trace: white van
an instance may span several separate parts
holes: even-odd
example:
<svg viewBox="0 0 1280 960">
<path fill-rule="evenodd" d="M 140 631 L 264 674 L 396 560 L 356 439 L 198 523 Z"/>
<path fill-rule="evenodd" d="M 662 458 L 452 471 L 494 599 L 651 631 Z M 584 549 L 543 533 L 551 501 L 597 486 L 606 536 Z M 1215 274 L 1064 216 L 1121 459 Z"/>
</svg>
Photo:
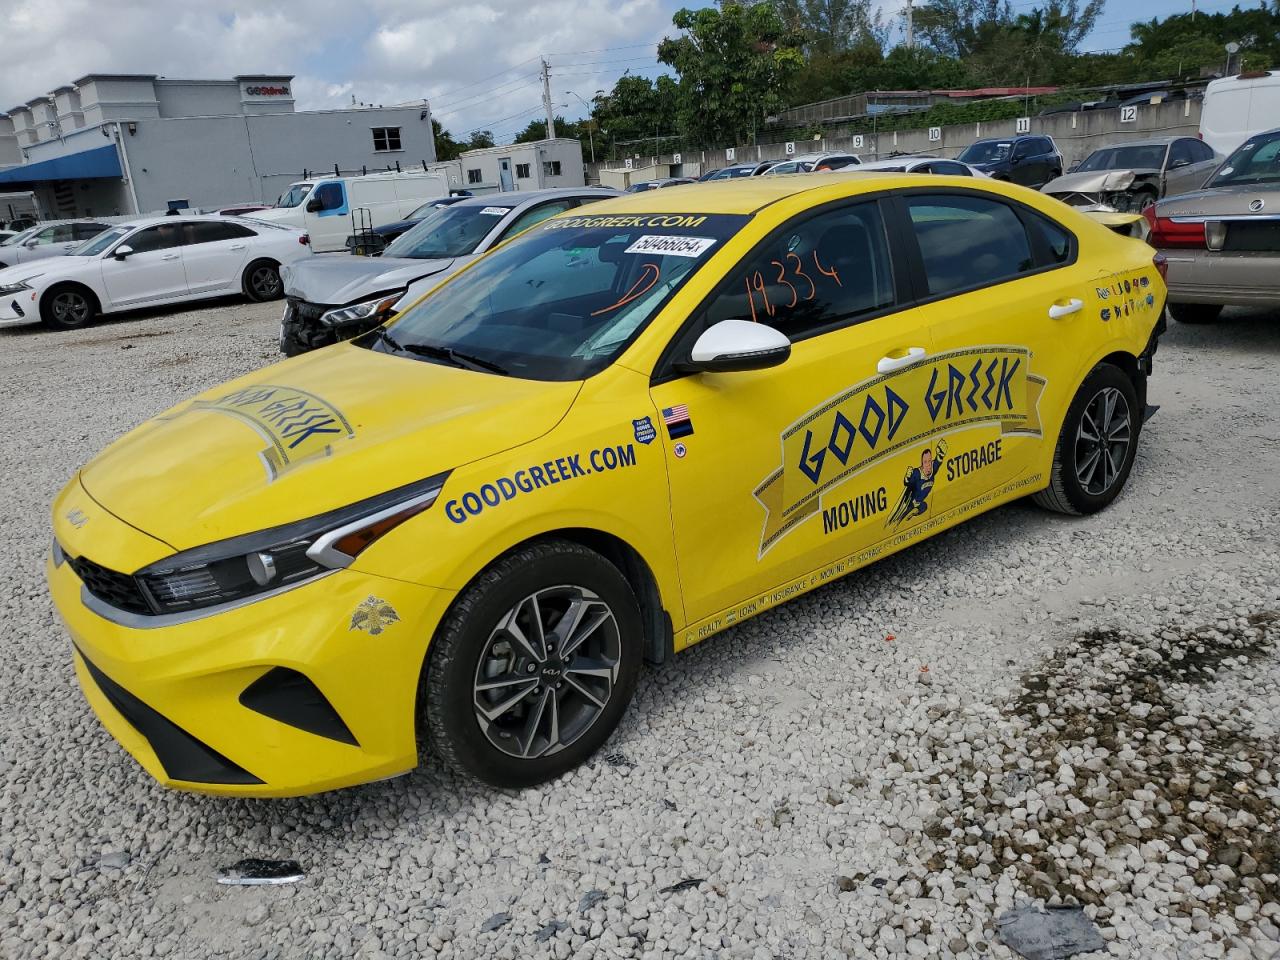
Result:
<svg viewBox="0 0 1280 960">
<path fill-rule="evenodd" d="M 381 226 L 401 220 L 425 201 L 448 195 L 448 181 L 441 175 L 429 173 L 378 173 L 349 178 L 327 177 L 293 183 L 272 208 L 248 213 L 249 217 L 304 229 L 309 233 L 312 249 L 317 252 L 340 251 L 346 248 L 346 239 L 356 230 Z"/>
<path fill-rule="evenodd" d="M 1206 86 L 1200 124 L 1200 136 L 1218 155 L 1227 156 L 1249 137 L 1280 125 L 1280 71 L 1256 71 L 1212 81 Z"/>
</svg>

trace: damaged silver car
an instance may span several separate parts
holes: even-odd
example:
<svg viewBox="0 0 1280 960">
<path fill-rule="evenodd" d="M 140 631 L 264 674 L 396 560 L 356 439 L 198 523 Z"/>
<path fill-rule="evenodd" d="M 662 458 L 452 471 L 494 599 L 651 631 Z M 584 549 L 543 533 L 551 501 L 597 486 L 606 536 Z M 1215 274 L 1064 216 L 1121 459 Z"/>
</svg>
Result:
<svg viewBox="0 0 1280 960">
<path fill-rule="evenodd" d="M 1169 137 L 1125 143 L 1098 149 L 1072 171 L 1047 183 L 1041 191 L 1085 211 L 1139 213 L 1162 198 L 1198 189 L 1220 160 L 1206 144 L 1192 137 Z"/>
</svg>

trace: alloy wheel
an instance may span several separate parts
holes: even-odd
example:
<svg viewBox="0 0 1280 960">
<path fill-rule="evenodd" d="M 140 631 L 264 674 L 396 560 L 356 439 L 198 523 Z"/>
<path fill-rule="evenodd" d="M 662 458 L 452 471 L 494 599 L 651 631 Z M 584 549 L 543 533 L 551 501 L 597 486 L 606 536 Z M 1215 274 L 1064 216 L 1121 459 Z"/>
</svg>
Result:
<svg viewBox="0 0 1280 960">
<path fill-rule="evenodd" d="M 608 604 L 592 591 L 577 586 L 563 585 L 538 590 L 508 609 L 493 629 L 478 662 L 473 689 L 474 716 L 491 744 L 510 756 L 524 759 L 551 756 L 576 741 L 599 719 L 610 699 L 621 663 L 621 641 L 617 621 Z"/>
<path fill-rule="evenodd" d="M 281 282 L 278 272 L 274 268 L 267 266 L 263 266 L 254 270 L 250 278 L 250 285 L 255 295 L 264 300 L 273 298 L 279 293 Z"/>
<path fill-rule="evenodd" d="M 1132 441 L 1131 413 L 1128 402 L 1122 392 L 1114 387 L 1107 387 L 1096 393 L 1084 409 L 1077 431 L 1075 457 L 1077 478 L 1082 488 L 1091 495 L 1099 496 L 1108 492 L 1118 481 Z"/>
<path fill-rule="evenodd" d="M 53 317 L 58 323 L 68 325 L 79 325 L 87 321 L 90 315 L 90 306 L 87 299 L 80 293 L 68 290 L 59 293 L 51 300 L 51 310 Z"/>
</svg>

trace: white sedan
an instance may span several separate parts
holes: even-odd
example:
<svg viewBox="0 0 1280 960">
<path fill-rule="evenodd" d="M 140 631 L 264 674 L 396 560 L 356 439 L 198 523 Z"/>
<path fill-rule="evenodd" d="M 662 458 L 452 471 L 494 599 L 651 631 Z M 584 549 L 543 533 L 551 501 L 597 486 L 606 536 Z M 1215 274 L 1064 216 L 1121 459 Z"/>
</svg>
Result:
<svg viewBox="0 0 1280 960">
<path fill-rule="evenodd" d="M 37 224 L 0 243 L 0 268 L 29 262 L 48 257 L 64 255 L 108 228 L 109 224 L 92 220 L 68 220 L 51 223 Z"/>
<path fill-rule="evenodd" d="M 275 300 L 283 294 L 280 267 L 312 255 L 308 237 L 302 230 L 239 218 L 165 216 L 114 226 L 65 255 L 0 270 L 0 326 L 41 322 L 53 329 L 79 328 L 92 322 L 98 314 L 240 293 L 255 301 Z"/>
<path fill-rule="evenodd" d="M 865 162 L 856 168 L 856 172 L 888 172 L 927 173 L 956 176 L 969 176 L 979 178 L 989 178 L 989 174 L 960 161 L 930 156 L 903 155 L 897 157 Z M 843 172 L 854 172 L 846 168 Z"/>
</svg>

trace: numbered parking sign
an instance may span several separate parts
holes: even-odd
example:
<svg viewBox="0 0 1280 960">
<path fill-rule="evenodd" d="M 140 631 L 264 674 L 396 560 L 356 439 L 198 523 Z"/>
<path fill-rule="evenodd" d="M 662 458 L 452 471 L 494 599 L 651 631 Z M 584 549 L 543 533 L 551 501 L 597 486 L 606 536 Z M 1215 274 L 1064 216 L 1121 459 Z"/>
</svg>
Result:
<svg viewBox="0 0 1280 960">
<path fill-rule="evenodd" d="M 785 142 L 785 154 L 790 156 L 795 154 L 795 142 Z"/>
<path fill-rule="evenodd" d="M 939 142 L 942 137 L 942 132 L 940 127 L 930 127 L 928 131 L 928 138 L 930 142 Z"/>
<path fill-rule="evenodd" d="M 673 164 L 678 165 L 682 164 L 682 155 L 679 153 L 675 153 L 673 156 Z"/>
<path fill-rule="evenodd" d="M 1016 119 L 1016 133 L 1021 134 L 1030 133 L 1030 117 L 1020 117 Z"/>
<path fill-rule="evenodd" d="M 730 162 L 735 160 L 736 156 L 735 148 L 727 148 L 725 152 L 726 160 Z"/>
<path fill-rule="evenodd" d="M 1136 122 L 1138 109 L 1137 105 L 1129 105 L 1120 107 L 1120 122 L 1125 123 Z"/>
<path fill-rule="evenodd" d="M 852 145 L 854 149 L 862 149 L 864 145 L 864 139 L 863 135 L 854 135 Z"/>
<path fill-rule="evenodd" d="M 626 158 L 624 162 L 624 169 L 629 170 L 633 170 L 633 160 L 630 158 Z"/>
</svg>

